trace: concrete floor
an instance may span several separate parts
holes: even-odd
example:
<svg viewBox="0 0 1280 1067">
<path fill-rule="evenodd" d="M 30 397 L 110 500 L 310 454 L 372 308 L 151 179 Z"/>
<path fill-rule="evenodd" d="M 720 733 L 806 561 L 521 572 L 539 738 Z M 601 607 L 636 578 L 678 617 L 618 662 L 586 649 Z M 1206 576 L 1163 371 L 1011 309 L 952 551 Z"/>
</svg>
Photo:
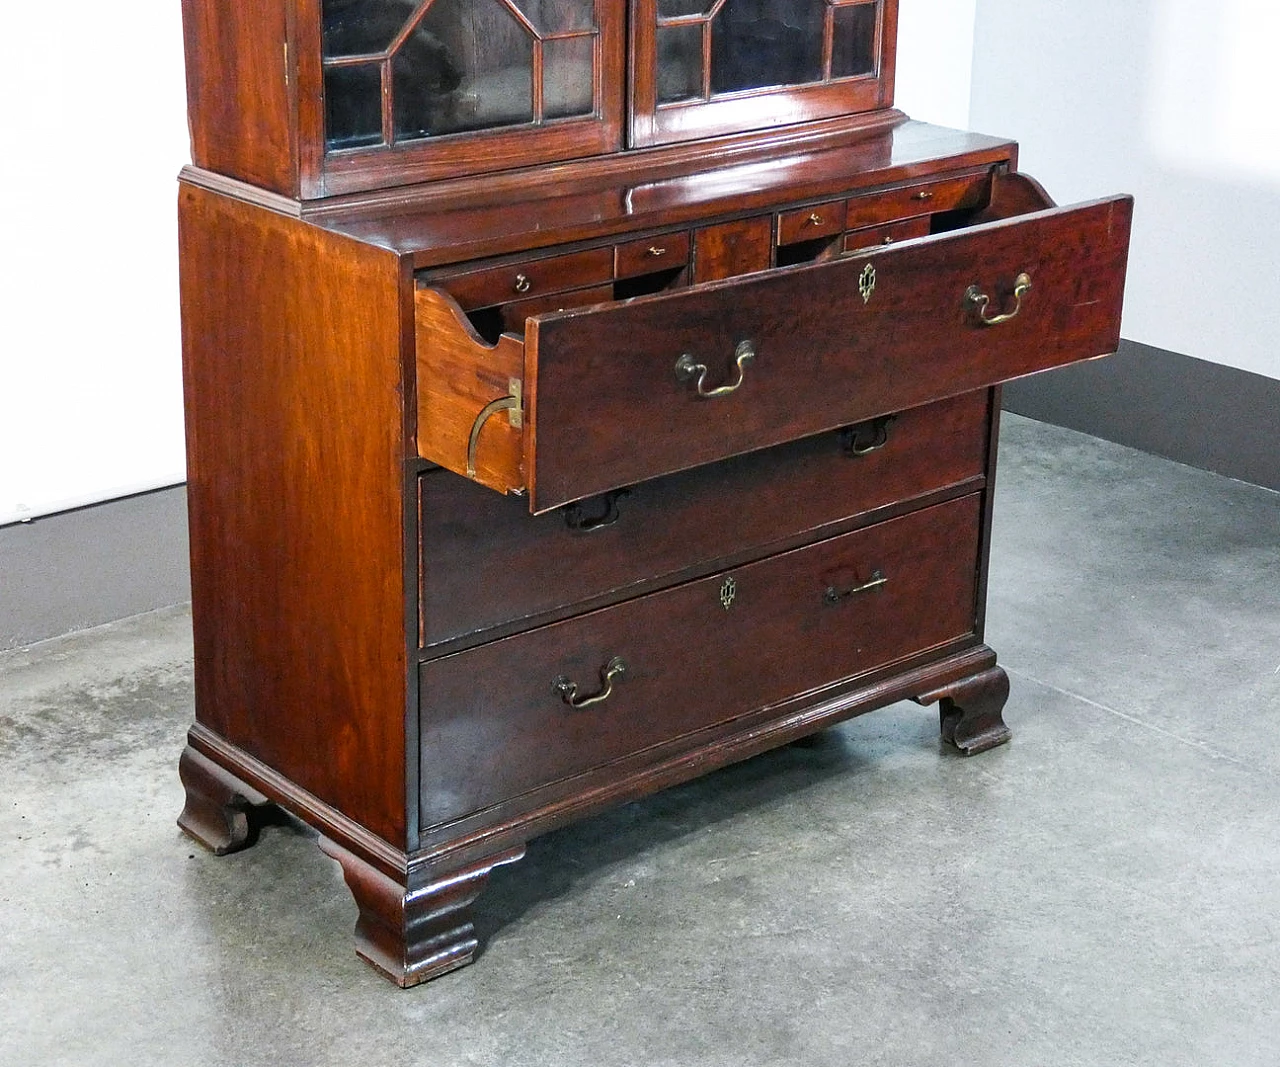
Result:
<svg viewBox="0 0 1280 1067">
<path fill-rule="evenodd" d="M 296 825 L 269 826 L 256 848 L 219 860 L 190 843 L 173 825 L 182 800 L 175 764 L 192 711 L 188 611 L 166 610 L 0 655 L 0 1044 L 0 1065 L 330 1065 L 895 1065 L 1268 1065 L 1280 1064 L 1280 747 L 1272 745 L 1280 716 L 1280 496 L 1042 424 L 1006 419 L 987 634 L 1012 676 L 1011 745 L 968 761 L 939 748 L 934 710 L 899 704 L 828 732 L 813 746 L 785 749 L 535 841 L 525 861 L 497 872 L 478 909 L 486 950 L 476 965 L 406 993 L 378 978 L 350 949 L 354 908 L 336 867 Z"/>
</svg>

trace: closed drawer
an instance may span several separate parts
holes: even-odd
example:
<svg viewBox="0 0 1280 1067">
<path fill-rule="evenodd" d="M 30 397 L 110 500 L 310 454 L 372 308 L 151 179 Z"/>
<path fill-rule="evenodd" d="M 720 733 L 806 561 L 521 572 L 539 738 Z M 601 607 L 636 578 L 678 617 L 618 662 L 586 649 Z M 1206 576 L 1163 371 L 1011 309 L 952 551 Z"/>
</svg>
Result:
<svg viewBox="0 0 1280 1067">
<path fill-rule="evenodd" d="M 451 820 L 523 793 L 802 694 L 808 694 L 926 650 L 950 646 L 974 632 L 981 494 L 976 494 L 674 588 L 426 663 L 420 668 L 421 818 L 423 827 Z M 612 689 L 606 699 L 572 707 L 603 693 L 612 664 Z"/>
<path fill-rule="evenodd" d="M 930 220 L 928 215 L 916 218 L 860 229 L 848 232 L 844 235 L 843 248 L 846 253 L 853 253 L 918 237 L 927 236 L 930 232 Z"/>
<path fill-rule="evenodd" d="M 777 244 L 781 246 L 837 234 L 845 228 L 845 204 L 841 201 L 835 201 L 780 213 L 777 222 Z"/>
<path fill-rule="evenodd" d="M 505 335 L 495 347 L 482 342 L 447 295 L 426 286 L 417 290 L 419 447 L 421 456 L 503 492 L 528 493 L 530 510 L 541 512 L 587 496 L 969 391 L 1067 362 L 1109 353 L 1117 348 L 1132 204 L 1127 196 L 998 219 L 1002 198 L 993 188 L 990 222 L 812 265 L 791 267 L 636 299 L 528 319 L 523 338 Z"/>
<path fill-rule="evenodd" d="M 526 261 L 457 275 L 439 283 L 463 309 L 468 310 L 610 282 L 613 272 L 613 257 L 611 248 L 596 248 L 581 252 Z"/>
<path fill-rule="evenodd" d="M 624 279 L 664 270 L 675 269 L 687 265 L 691 241 L 687 232 L 676 232 L 621 244 L 615 247 L 615 274 L 617 278 Z"/>
<path fill-rule="evenodd" d="M 978 174 L 939 181 L 924 182 L 882 192 L 873 196 L 864 196 L 847 201 L 845 227 L 851 230 L 900 219 L 940 212 L 979 207 L 987 201 L 990 177 L 985 171 Z"/>
<path fill-rule="evenodd" d="M 824 527 L 938 490 L 979 485 L 986 463 L 989 392 L 979 391 L 865 424 L 648 482 L 534 517 L 520 503 L 438 469 L 420 479 L 421 637 L 425 647 L 483 640 L 487 630 L 527 628 L 533 620 L 609 594 L 621 595 L 641 582 L 650 587 L 716 568 L 716 563 L 818 535 Z"/>
</svg>

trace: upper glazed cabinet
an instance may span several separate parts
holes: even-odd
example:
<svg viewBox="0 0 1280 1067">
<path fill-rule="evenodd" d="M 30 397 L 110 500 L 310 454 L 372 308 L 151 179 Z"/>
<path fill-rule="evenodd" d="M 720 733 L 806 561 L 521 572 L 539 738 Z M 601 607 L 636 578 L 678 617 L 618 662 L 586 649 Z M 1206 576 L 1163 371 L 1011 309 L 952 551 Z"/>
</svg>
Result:
<svg viewBox="0 0 1280 1067">
<path fill-rule="evenodd" d="M 469 173 L 481 173 L 687 140 L 736 134 L 886 108 L 892 103 L 897 0 L 629 0 L 533 0 L 183 0 L 194 163 L 304 200 Z"/>
</svg>

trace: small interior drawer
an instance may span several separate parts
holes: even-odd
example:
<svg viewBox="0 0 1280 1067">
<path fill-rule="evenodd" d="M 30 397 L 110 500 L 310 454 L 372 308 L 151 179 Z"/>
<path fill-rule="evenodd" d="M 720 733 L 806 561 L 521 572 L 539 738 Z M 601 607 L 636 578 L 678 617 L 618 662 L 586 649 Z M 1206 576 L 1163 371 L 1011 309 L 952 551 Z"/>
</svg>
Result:
<svg viewBox="0 0 1280 1067">
<path fill-rule="evenodd" d="M 853 230 L 896 220 L 946 211 L 980 207 L 987 201 L 992 177 L 984 171 L 972 175 L 914 184 L 884 191 L 873 196 L 858 197 L 847 201 L 845 227 Z"/>
<path fill-rule="evenodd" d="M 777 245 L 782 246 L 837 234 L 845 228 L 846 208 L 844 201 L 831 201 L 794 210 L 779 213 L 777 221 Z"/>
<path fill-rule="evenodd" d="M 981 494 L 975 494 L 580 616 L 430 661 L 420 666 L 421 824 L 424 828 L 458 818 L 504 800 L 656 746 L 678 743 L 681 738 L 781 701 L 867 674 L 911 655 L 963 642 L 975 629 Z"/>
<path fill-rule="evenodd" d="M 615 278 L 625 279 L 686 266 L 689 258 L 690 240 L 688 232 L 681 231 L 619 244 L 615 248 Z"/>
<path fill-rule="evenodd" d="M 843 250 L 846 254 L 889 245 L 912 238 L 926 236 L 930 233 L 930 216 L 922 216 L 911 219 L 849 231 L 844 235 Z"/>
<path fill-rule="evenodd" d="M 456 275 L 445 279 L 439 283 L 465 311 L 610 282 L 613 274 L 613 257 L 611 248 L 596 248 L 568 254 L 528 260 Z"/>
</svg>

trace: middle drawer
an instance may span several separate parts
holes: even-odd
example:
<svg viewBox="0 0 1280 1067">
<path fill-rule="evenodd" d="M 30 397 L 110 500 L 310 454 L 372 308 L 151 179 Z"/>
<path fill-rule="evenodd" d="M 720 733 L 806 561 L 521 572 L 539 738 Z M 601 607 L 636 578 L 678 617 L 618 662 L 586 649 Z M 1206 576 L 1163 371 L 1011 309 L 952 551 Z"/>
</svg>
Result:
<svg viewBox="0 0 1280 1067">
<path fill-rule="evenodd" d="M 530 621 L 647 581 L 651 585 L 804 536 L 845 519 L 952 486 L 975 485 L 985 468 L 989 393 L 983 390 L 904 412 L 890 420 L 880 420 L 650 482 L 534 517 L 517 499 L 502 497 L 442 469 L 425 474 L 420 481 L 421 641 L 426 648 L 487 639 L 489 630 L 504 632 L 530 625 Z"/>
</svg>

